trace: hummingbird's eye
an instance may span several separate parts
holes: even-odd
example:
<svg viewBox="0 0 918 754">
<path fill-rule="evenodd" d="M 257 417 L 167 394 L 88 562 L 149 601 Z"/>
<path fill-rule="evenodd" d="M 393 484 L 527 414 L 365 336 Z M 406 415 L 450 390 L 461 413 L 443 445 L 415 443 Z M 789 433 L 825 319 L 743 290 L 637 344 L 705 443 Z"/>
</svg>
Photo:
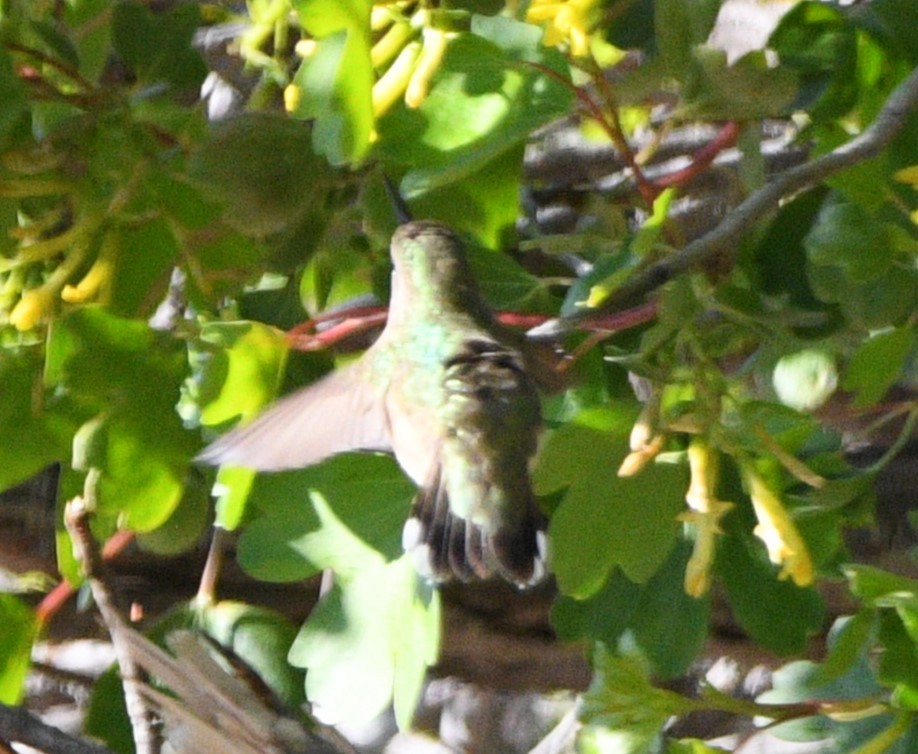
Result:
<svg viewBox="0 0 918 754">
<path fill-rule="evenodd" d="M 418 253 L 420 248 L 418 244 L 410 243 L 406 244 L 402 252 L 402 257 L 405 262 L 410 263 L 414 262 L 418 258 Z"/>
</svg>

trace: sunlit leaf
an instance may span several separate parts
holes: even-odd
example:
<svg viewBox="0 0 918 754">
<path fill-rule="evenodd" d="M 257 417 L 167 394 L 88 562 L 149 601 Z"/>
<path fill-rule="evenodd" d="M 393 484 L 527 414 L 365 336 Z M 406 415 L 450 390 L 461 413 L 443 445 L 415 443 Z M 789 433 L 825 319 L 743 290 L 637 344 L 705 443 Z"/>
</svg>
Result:
<svg viewBox="0 0 918 754">
<path fill-rule="evenodd" d="M 379 562 L 361 569 L 351 577 L 336 584 L 315 609 L 289 651 L 292 664 L 307 669 L 306 692 L 317 715 L 325 721 L 343 723 L 366 723 L 380 713 L 394 700 L 399 723 L 403 728 L 409 724 L 420 690 L 426 667 L 434 661 L 438 648 L 439 599 L 437 593 L 423 584 L 407 557 L 389 564 Z"/>
<path fill-rule="evenodd" d="M 284 335 L 274 328 L 255 322 L 212 322 L 204 325 L 201 332 L 202 347 L 196 351 L 195 361 L 199 364 L 193 389 L 200 408 L 200 422 L 208 426 L 221 425 L 237 417 L 250 419 L 276 397 L 286 363 L 288 348 Z"/>
<path fill-rule="evenodd" d="M 4 628 L 0 635 L 0 704 L 13 705 L 20 703 L 25 690 L 25 679 L 31 664 L 31 654 L 32 644 L 38 636 L 39 625 L 32 610 L 15 595 L 0 593 L 0 619 Z"/>
<path fill-rule="evenodd" d="M 349 0 L 345 3 L 334 0 L 295 0 L 293 4 L 304 27 L 320 41 L 315 53 L 303 63 L 292 82 L 306 93 L 293 113 L 296 117 L 315 120 L 313 139 L 316 152 L 323 155 L 333 164 L 360 163 L 369 148 L 373 122 L 371 94 L 373 73 L 370 57 L 369 16 L 371 4 L 368 0 Z"/>
</svg>

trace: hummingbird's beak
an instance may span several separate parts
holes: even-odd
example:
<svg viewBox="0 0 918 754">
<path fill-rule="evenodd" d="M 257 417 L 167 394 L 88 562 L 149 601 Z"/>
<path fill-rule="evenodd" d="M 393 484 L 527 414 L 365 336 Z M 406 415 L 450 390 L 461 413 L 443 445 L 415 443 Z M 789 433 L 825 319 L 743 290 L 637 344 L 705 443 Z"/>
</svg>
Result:
<svg viewBox="0 0 918 754">
<path fill-rule="evenodd" d="M 410 210 L 404 199 L 401 195 L 398 188 L 388 175 L 384 175 L 384 182 L 387 193 L 392 203 L 394 212 L 398 225 L 403 225 L 410 222 L 414 219 Z"/>
</svg>

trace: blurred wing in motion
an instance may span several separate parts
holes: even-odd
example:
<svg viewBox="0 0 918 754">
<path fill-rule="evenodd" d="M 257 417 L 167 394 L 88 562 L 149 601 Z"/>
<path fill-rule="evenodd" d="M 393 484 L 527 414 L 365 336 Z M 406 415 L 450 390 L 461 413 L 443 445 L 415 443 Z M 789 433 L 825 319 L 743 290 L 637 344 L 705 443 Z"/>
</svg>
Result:
<svg viewBox="0 0 918 754">
<path fill-rule="evenodd" d="M 245 467 L 261 471 L 274 471 L 299 468 L 317 463 L 336 453 L 358 450 L 392 451 L 391 439 L 384 404 L 380 392 L 362 378 L 361 362 L 357 362 L 334 372 L 316 382 L 281 399 L 251 422 L 224 435 L 202 451 L 195 460 L 214 465 L 224 464 Z"/>
</svg>

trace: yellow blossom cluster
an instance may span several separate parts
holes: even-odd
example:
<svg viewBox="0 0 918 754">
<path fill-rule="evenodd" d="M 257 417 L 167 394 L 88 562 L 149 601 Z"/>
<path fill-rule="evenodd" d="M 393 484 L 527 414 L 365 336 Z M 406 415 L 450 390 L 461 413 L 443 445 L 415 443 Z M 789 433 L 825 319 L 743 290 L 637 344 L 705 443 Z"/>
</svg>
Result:
<svg viewBox="0 0 918 754">
<path fill-rule="evenodd" d="M 551 47 L 566 45 L 573 57 L 585 57 L 590 51 L 589 35 L 594 19 L 594 11 L 598 4 L 598 0 L 532 0 L 527 12 L 526 21 L 536 24 L 545 24 L 544 44 Z"/>
</svg>

